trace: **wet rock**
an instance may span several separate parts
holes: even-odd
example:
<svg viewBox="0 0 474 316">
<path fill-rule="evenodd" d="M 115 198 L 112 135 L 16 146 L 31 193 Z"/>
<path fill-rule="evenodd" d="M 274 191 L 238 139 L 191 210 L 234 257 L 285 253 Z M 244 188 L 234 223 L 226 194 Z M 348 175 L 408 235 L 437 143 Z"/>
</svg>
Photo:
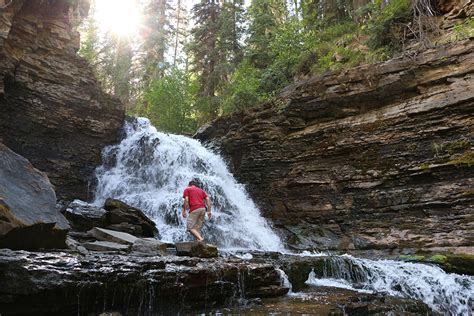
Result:
<svg viewBox="0 0 474 316">
<path fill-rule="evenodd" d="M 261 287 L 255 290 L 252 290 L 248 292 L 248 297 L 259 297 L 263 298 L 272 297 L 276 297 L 284 295 L 288 293 L 289 289 L 281 286 L 273 285 L 271 286 Z"/>
<path fill-rule="evenodd" d="M 77 231 L 87 231 L 95 227 L 102 227 L 106 226 L 106 210 L 80 200 L 75 200 L 69 204 L 63 213 L 68 220 L 72 228 Z"/>
<path fill-rule="evenodd" d="M 66 239 L 66 244 L 68 248 L 81 254 L 86 255 L 89 253 L 87 249 L 80 243 L 71 237 L 69 235 Z"/>
<path fill-rule="evenodd" d="M 218 250 L 216 246 L 209 244 L 198 242 L 181 242 L 175 244 L 178 257 L 179 256 L 187 256 L 205 258 L 212 258 L 218 256 Z"/>
<path fill-rule="evenodd" d="M 82 245 L 88 250 L 104 252 L 111 251 L 122 251 L 127 252 L 130 248 L 130 246 L 113 242 L 105 241 L 97 241 L 93 242 L 87 242 Z"/>
<path fill-rule="evenodd" d="M 162 256 L 167 254 L 167 244 L 151 238 L 141 238 L 136 240 L 133 244 L 131 248 L 132 254 L 139 255 L 158 256 Z"/>
<path fill-rule="evenodd" d="M 154 237 L 158 235 L 158 231 L 154 222 L 150 219 L 139 209 L 132 207 L 121 201 L 114 199 L 107 199 L 103 208 L 107 211 L 106 216 L 107 228 L 122 231 L 141 237 Z"/>
<path fill-rule="evenodd" d="M 12 151 L 0 142 L 0 248 L 21 249 L 54 248 L 65 248 L 66 234 L 70 227 L 63 215 L 56 210 L 56 196 L 47 176 L 33 167 L 28 160 Z"/>
<path fill-rule="evenodd" d="M 89 235 L 90 235 L 101 241 L 104 241 L 116 243 L 124 245 L 132 245 L 139 239 L 135 236 L 131 235 L 127 233 L 95 227 L 90 231 L 89 230 Z"/>
<path fill-rule="evenodd" d="M 437 254 L 429 253 L 428 254 L 422 253 L 417 254 L 409 255 L 400 255 L 398 258 L 402 260 L 411 262 L 430 263 L 435 264 L 442 268 L 445 272 L 453 273 L 470 275 L 474 275 L 474 255 L 466 253 L 435 253 Z"/>
<path fill-rule="evenodd" d="M 96 315 L 107 311 L 131 315 L 175 314 L 182 311 L 232 305 L 251 294 L 280 295 L 283 291 L 275 287 L 279 282 L 278 274 L 270 272 L 275 269 L 267 264 L 246 263 L 229 259 L 218 258 L 210 259 L 175 257 L 152 257 L 126 256 L 119 254 L 97 254 L 82 256 L 61 252 L 49 252 L 36 253 L 0 249 L 0 283 L 2 287 L 0 294 L 0 310 L 7 315 L 17 314 L 68 315 Z M 245 281 L 244 271 L 252 271 L 250 276 L 257 277 L 259 273 L 265 273 L 258 284 Z"/>
</svg>

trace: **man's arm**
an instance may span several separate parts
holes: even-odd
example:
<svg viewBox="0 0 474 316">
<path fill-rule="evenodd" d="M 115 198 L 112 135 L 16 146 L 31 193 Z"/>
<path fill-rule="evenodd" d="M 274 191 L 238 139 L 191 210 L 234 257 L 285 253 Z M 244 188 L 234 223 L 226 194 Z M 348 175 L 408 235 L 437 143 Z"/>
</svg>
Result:
<svg viewBox="0 0 474 316">
<path fill-rule="evenodd" d="M 209 197 L 206 197 L 206 201 L 205 199 L 207 206 L 207 210 L 208 218 L 210 219 L 212 218 L 211 207 L 211 201 Z"/>
<path fill-rule="evenodd" d="M 183 206 L 182 215 L 185 219 L 187 216 L 187 214 L 186 210 L 189 209 L 189 198 L 187 197 L 185 197 L 183 202 Z"/>
</svg>

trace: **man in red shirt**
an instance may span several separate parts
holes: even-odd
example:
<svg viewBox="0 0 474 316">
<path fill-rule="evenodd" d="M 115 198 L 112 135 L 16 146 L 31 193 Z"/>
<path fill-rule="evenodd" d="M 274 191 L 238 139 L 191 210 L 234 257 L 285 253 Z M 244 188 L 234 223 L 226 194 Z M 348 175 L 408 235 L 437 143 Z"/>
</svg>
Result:
<svg viewBox="0 0 474 316">
<path fill-rule="evenodd" d="M 183 197 L 184 201 L 182 214 L 184 218 L 188 217 L 187 220 L 187 229 L 199 242 L 204 240 L 200 233 L 200 230 L 203 224 L 207 205 L 208 218 L 211 219 L 212 215 L 211 210 L 211 203 L 210 199 L 205 191 L 199 188 L 196 180 L 191 180 L 188 185 L 188 187 L 184 190 Z M 189 208 L 189 217 L 187 211 Z"/>
</svg>

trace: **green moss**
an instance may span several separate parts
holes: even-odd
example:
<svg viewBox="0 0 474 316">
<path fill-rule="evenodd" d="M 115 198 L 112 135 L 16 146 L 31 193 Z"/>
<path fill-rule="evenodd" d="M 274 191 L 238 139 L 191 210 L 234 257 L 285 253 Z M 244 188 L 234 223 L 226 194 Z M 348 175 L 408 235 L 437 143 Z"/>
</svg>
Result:
<svg viewBox="0 0 474 316">
<path fill-rule="evenodd" d="M 399 259 L 406 261 L 424 261 L 426 257 L 423 255 L 401 255 L 400 254 Z"/>
<path fill-rule="evenodd" d="M 474 195 L 474 188 L 473 189 L 469 189 L 463 193 L 465 194 L 463 195 L 469 196 L 470 195 Z"/>
<path fill-rule="evenodd" d="M 434 255 L 432 256 L 428 259 L 429 261 L 434 263 L 443 264 L 447 262 L 447 257 L 444 255 L 437 254 L 439 255 Z"/>
<path fill-rule="evenodd" d="M 470 167 L 474 165 L 474 151 L 469 151 L 467 152 L 466 152 L 462 155 L 451 160 L 446 163 L 449 165 L 462 166 L 466 166 Z"/>
<path fill-rule="evenodd" d="M 454 40 L 462 40 L 474 37 L 474 18 L 470 17 L 468 18 L 467 18 L 461 23 L 453 27 L 454 35 Z"/>
<path fill-rule="evenodd" d="M 428 163 L 424 163 L 420 165 L 419 164 L 418 168 L 424 171 L 429 170 L 430 168 L 430 164 Z"/>
</svg>

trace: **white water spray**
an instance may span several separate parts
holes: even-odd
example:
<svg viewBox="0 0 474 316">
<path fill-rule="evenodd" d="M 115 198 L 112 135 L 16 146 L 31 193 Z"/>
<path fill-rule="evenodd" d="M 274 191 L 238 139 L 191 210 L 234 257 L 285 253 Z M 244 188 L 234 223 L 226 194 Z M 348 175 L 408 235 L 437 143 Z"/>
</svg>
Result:
<svg viewBox="0 0 474 316">
<path fill-rule="evenodd" d="M 206 220 L 202 231 L 205 239 L 223 248 L 238 248 L 272 250 L 283 250 L 282 242 L 272 230 L 242 186 L 236 182 L 221 157 L 202 146 L 199 141 L 182 136 L 158 132 L 147 119 L 137 118 L 125 124 L 125 136 L 120 144 L 105 148 L 103 152 L 103 165 L 96 170 L 98 183 L 94 203 L 101 206 L 108 197 L 119 199 L 142 210 L 156 222 L 162 240 L 169 242 L 189 240 L 190 237 L 185 228 L 185 220 L 181 217 L 182 203 L 182 192 L 192 178 L 199 178 L 203 184 L 203 188 L 210 196 L 214 208 L 212 221 Z"/>
<path fill-rule="evenodd" d="M 337 257 L 333 257 L 327 261 L 322 275 L 317 276 L 313 270 L 306 283 L 317 286 L 327 286 L 344 288 L 364 292 L 377 292 L 395 296 L 421 300 L 428 305 L 435 311 L 451 315 L 473 315 L 474 293 L 474 277 L 447 273 L 438 267 L 424 264 L 413 263 L 389 260 L 373 260 L 356 258 L 347 255 Z"/>
</svg>

